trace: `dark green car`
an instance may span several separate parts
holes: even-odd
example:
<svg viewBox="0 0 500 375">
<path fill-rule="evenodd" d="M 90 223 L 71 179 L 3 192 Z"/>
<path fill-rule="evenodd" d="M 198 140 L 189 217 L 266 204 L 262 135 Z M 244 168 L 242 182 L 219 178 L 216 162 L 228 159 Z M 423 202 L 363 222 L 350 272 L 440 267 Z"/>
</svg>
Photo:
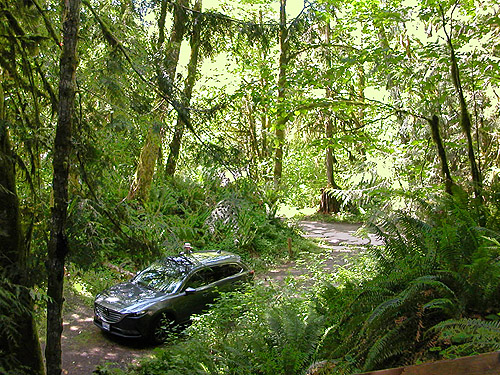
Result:
<svg viewBox="0 0 500 375">
<path fill-rule="evenodd" d="M 219 292 L 232 291 L 236 289 L 237 285 L 252 280 L 254 272 L 247 267 L 237 255 L 223 251 L 208 251 L 204 252 L 195 252 L 167 257 L 157 261 L 139 273 L 129 282 L 121 283 L 105 290 L 96 297 L 94 305 L 94 323 L 102 330 L 118 336 L 130 338 L 147 338 L 156 343 L 160 343 L 166 339 L 169 327 L 188 322 L 192 314 L 198 313 L 206 309 L 208 304 L 212 303 Z"/>
</svg>

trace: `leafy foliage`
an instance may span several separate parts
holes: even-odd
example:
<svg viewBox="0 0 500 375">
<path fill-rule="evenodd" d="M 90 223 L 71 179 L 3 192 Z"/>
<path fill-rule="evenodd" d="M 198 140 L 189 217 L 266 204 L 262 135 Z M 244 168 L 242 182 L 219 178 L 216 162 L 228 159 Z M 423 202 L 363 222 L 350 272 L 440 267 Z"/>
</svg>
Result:
<svg viewBox="0 0 500 375">
<path fill-rule="evenodd" d="M 74 250 L 70 256 L 73 261 L 85 267 L 109 261 L 116 264 L 132 262 L 138 266 L 143 265 L 164 254 L 176 254 L 185 242 L 190 242 L 197 249 L 222 249 L 234 251 L 247 259 L 254 258 L 256 263 L 264 265 L 276 259 L 288 256 L 288 238 L 292 238 L 297 247 L 301 247 L 303 242 L 297 231 L 285 222 L 273 216 L 271 205 L 265 191 L 254 186 L 247 180 L 243 178 L 223 188 L 212 186 L 213 181 L 206 181 L 210 189 L 187 179 L 155 184 L 151 192 L 149 201 L 143 205 L 123 201 L 116 204 L 114 209 L 107 208 L 112 202 L 106 203 L 76 196 L 70 207 L 69 232 Z"/>
<path fill-rule="evenodd" d="M 0 346 L 0 372 L 10 375 L 21 374 L 29 374 L 31 369 L 23 367 L 23 364 L 18 362 L 18 357 L 15 353 L 23 347 L 22 337 L 19 337 L 19 325 L 23 324 L 23 320 L 31 316 L 30 306 L 27 305 L 25 296 L 27 292 L 23 286 L 12 284 L 4 275 L 0 275 L 0 335 L 4 340 Z"/>
<path fill-rule="evenodd" d="M 175 253 L 186 240 L 201 248 L 222 248 L 235 251 L 258 266 L 286 257 L 288 237 L 300 248 L 303 243 L 290 225 L 274 216 L 282 202 L 299 207 L 317 205 L 319 191 L 327 185 L 324 161 L 326 150 L 333 151 L 333 173 L 339 187 L 325 190 L 340 199 L 347 210 L 364 219 L 380 209 L 390 215 L 371 228 L 387 241 L 384 248 L 371 248 L 372 257 L 363 256 L 356 267 L 339 270 L 335 276 L 341 287 L 322 287 L 317 309 L 326 316 L 330 328 L 320 345 L 343 358 L 346 368 L 373 368 L 432 355 L 452 356 L 486 348 L 476 336 L 495 337 L 494 325 L 483 319 L 497 312 L 500 205 L 498 175 L 498 128 L 499 32 L 495 1 L 485 0 L 479 8 L 472 2 L 455 3 L 347 0 L 343 2 L 328 0 L 309 1 L 286 26 L 290 45 L 285 86 L 278 88 L 278 16 L 270 0 L 224 1 L 218 9 L 196 13 L 188 0 L 185 40 L 197 21 L 201 24 L 201 54 L 207 58 L 197 75 L 191 108 L 182 108 L 192 120 L 183 139 L 178 171 L 173 181 L 164 181 L 163 160 L 174 131 L 175 112 L 167 105 L 182 102 L 185 70 L 179 63 L 173 83 L 162 80 L 164 51 L 157 42 L 163 2 L 97 0 L 84 4 L 79 46 L 77 122 L 73 144 L 76 152 L 67 162 L 70 167 L 70 208 L 68 226 L 72 262 L 84 269 L 84 275 L 102 275 L 91 268 L 108 261 L 134 269 L 165 253 Z M 27 246 L 30 282 L 43 290 L 50 209 L 54 131 L 57 109 L 60 3 L 48 0 L 0 0 L 0 120 L 10 134 L 17 165 L 17 182 Z M 124 200 L 150 124 L 154 124 L 163 138 L 150 197 L 141 204 Z M 272 330 L 290 337 L 287 310 L 279 311 L 266 317 L 268 338 L 269 362 L 262 356 L 263 371 L 283 371 L 285 364 L 274 361 L 278 357 L 291 358 L 289 372 L 300 371 L 310 348 L 290 345 Z M 458 202 L 414 204 L 413 197 L 426 198 L 443 187 L 427 121 L 434 114 L 438 116 Z M 283 179 L 280 188 L 271 185 L 276 137 L 277 118 L 287 119 Z M 469 199 L 478 186 L 469 183 L 467 140 L 479 154 L 484 201 Z M 450 76 L 450 45 L 455 47 L 464 101 L 459 99 Z M 459 110 L 465 103 L 471 115 L 471 141 L 463 135 Z M 208 220 L 221 202 L 231 202 L 231 220 Z M 9 302 L 17 292 L 5 288 L 2 296 Z M 225 174 L 231 174 L 237 180 L 220 187 Z M 471 335 L 461 346 L 449 337 Z M 406 206 L 416 214 L 389 211 Z M 324 134 L 328 122 L 334 125 L 334 135 Z M 178 4 L 169 1 L 167 18 Z M 289 352 L 279 352 L 272 343 L 283 345 Z M 169 97 L 158 94 L 166 83 Z M 286 94 L 278 102 L 278 90 Z M 103 285 L 109 280 L 104 270 Z"/>
<path fill-rule="evenodd" d="M 160 349 L 153 360 L 145 361 L 130 374 L 214 374 L 302 374 L 314 357 L 316 344 L 321 336 L 322 319 L 314 313 L 306 296 L 297 296 L 292 284 L 283 291 L 272 290 L 258 285 L 248 288 L 241 292 L 225 294 L 214 304 L 208 313 L 197 317 L 192 325 L 187 329 L 185 338 L 170 346 Z"/>
<path fill-rule="evenodd" d="M 349 281 L 341 288 L 331 285 L 322 295 L 318 307 L 327 316 L 332 327 L 324 343 L 324 352 L 343 357 L 340 367 L 347 371 L 370 370 L 413 363 L 420 360 L 435 359 L 437 355 L 450 356 L 454 353 L 472 353 L 476 350 L 494 348 L 486 343 L 495 337 L 495 324 L 484 320 L 491 312 L 499 310 L 498 295 L 500 288 L 500 272 L 498 260 L 498 248 L 485 236 L 486 230 L 477 226 L 469 210 L 463 209 L 463 202 L 447 198 L 438 204 L 422 204 L 428 219 L 424 221 L 413 215 L 401 211 L 372 225 L 373 230 L 385 241 L 385 247 L 371 249 L 371 254 L 375 257 L 377 268 L 373 277 L 364 279 L 360 282 Z M 455 347 L 453 342 L 448 339 L 454 330 L 456 334 L 469 336 L 468 345 Z M 473 339 L 473 326 L 482 331 Z M 447 342 L 446 349 L 440 349 L 439 343 Z M 494 232 L 488 232 L 493 236 L 498 237 Z"/>
</svg>

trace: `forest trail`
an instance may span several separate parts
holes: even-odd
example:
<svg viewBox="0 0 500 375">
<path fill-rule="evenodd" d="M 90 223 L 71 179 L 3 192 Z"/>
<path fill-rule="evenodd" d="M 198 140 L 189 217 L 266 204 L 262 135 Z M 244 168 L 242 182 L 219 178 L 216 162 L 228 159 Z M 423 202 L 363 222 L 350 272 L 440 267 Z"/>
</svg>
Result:
<svg viewBox="0 0 500 375">
<path fill-rule="evenodd" d="M 65 306 L 64 321 L 64 327 L 62 339 L 63 359 L 63 374 L 72 375 L 90 375 L 95 370 L 96 366 L 108 363 L 114 363 L 123 368 L 137 360 L 153 353 L 153 347 L 141 342 L 116 338 L 102 333 L 93 323 L 93 314 L 92 307 L 81 298 L 73 294 L 67 293 Z M 376 245 L 381 243 L 372 235 L 367 238 L 361 238 L 355 235 L 361 225 L 345 223 L 327 223 L 311 221 L 302 221 L 298 223 L 299 227 L 304 233 L 304 237 L 314 238 L 320 240 L 319 246 L 326 251 L 322 254 L 324 267 L 330 269 L 346 263 L 345 258 L 350 254 L 357 252 L 368 244 Z M 306 271 L 294 262 L 290 262 L 269 271 L 265 274 L 257 277 L 268 283 L 278 283 L 290 275 L 296 277 L 308 278 Z"/>
<path fill-rule="evenodd" d="M 363 237 L 357 234 L 363 225 L 354 223 L 332 223 L 313 221 L 299 221 L 298 226 L 302 231 L 304 237 L 319 240 L 319 247 L 325 249 L 321 256 L 322 264 L 325 269 L 333 270 L 338 266 L 346 265 L 348 257 L 358 253 L 369 245 L 381 245 L 382 243 L 374 234 L 368 234 Z M 267 274 L 262 276 L 266 283 L 280 282 L 290 275 L 296 278 L 302 278 L 306 285 L 311 284 L 311 280 L 306 270 L 292 261 L 269 270 Z"/>
</svg>

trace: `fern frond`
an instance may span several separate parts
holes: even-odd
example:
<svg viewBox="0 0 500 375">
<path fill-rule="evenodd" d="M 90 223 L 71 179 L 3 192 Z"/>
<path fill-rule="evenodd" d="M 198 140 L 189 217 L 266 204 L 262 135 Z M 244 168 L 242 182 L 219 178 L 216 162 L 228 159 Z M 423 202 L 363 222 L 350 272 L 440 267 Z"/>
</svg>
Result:
<svg viewBox="0 0 500 375">
<path fill-rule="evenodd" d="M 437 324 L 430 329 L 437 331 L 450 327 L 458 327 L 461 329 L 471 328 L 476 329 L 487 329 L 492 332 L 496 332 L 500 337 L 500 320 L 494 321 L 488 321 L 476 319 L 467 319 L 465 318 L 456 320 L 454 319 L 444 321 Z"/>
<path fill-rule="evenodd" d="M 373 344 L 368 352 L 363 369 L 363 371 L 369 371 L 375 369 L 377 365 L 382 364 L 391 357 L 400 356 L 407 350 L 407 345 L 401 344 L 404 342 L 408 343 L 409 340 L 407 335 L 406 326 L 404 325 L 400 325 L 390 330 Z"/>
<path fill-rule="evenodd" d="M 424 310 L 440 310 L 444 313 L 449 316 L 453 316 L 455 313 L 457 309 L 456 302 L 453 301 L 447 298 L 436 298 L 422 306 Z"/>
</svg>

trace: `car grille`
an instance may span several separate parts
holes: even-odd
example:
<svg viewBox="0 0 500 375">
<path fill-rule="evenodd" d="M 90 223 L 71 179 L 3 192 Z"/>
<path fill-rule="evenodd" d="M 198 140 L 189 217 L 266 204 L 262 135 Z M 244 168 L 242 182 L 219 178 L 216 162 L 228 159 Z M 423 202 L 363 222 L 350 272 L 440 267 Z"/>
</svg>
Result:
<svg viewBox="0 0 500 375">
<path fill-rule="evenodd" d="M 124 316 L 124 315 L 120 313 L 100 305 L 96 304 L 95 307 L 95 311 L 96 315 L 100 317 L 103 320 L 109 323 L 116 323 L 120 321 Z"/>
</svg>

